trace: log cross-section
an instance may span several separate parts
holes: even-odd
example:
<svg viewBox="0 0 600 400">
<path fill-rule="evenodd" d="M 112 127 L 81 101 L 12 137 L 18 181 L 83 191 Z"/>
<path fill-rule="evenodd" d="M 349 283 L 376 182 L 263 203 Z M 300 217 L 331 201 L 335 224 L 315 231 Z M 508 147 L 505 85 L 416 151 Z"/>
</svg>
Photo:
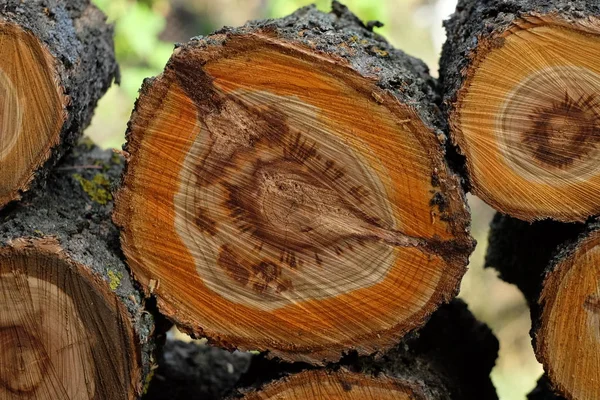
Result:
<svg viewBox="0 0 600 400">
<path fill-rule="evenodd" d="M 600 195 L 600 123 L 600 67 L 598 61 L 600 50 L 600 8 L 597 2 L 552 2 L 541 0 L 490 1 L 460 0 L 456 12 L 446 25 L 448 34 L 441 61 L 440 73 L 451 136 L 465 157 L 472 192 L 501 212 L 528 221 L 551 218 L 567 222 L 584 221 L 589 217 L 600 214 L 600 203 L 596 200 Z"/>
<path fill-rule="evenodd" d="M 42 183 L 49 170 L 76 141 L 90 122 L 96 102 L 102 96 L 118 73 L 114 52 L 112 27 L 106 23 L 106 16 L 87 0 L 48 1 L 36 0 L 20 1 L 0 0 L 0 209 L 13 200 L 17 200 L 36 183 Z"/>
<path fill-rule="evenodd" d="M 46 189 L 38 191 L 26 201 L 0 211 L 0 400 L 44 399 L 51 400 L 135 400 L 141 397 L 151 369 L 155 345 L 154 318 L 146 309 L 142 294 L 130 277 L 119 247 L 118 231 L 111 221 L 112 204 L 108 185 L 122 173 L 122 161 L 110 151 L 102 151 L 84 144 L 75 148 L 48 177 Z"/>
<path fill-rule="evenodd" d="M 550 380 L 558 391 L 570 399 L 592 400 L 600 397 L 600 388 L 597 383 L 600 379 L 600 371 L 597 367 L 600 361 L 600 231 L 596 230 L 579 240 L 578 244 L 564 250 L 557 257 L 551 270 L 545 278 L 539 301 L 541 308 L 539 322 L 536 332 L 536 354 L 545 367 Z"/>
<path fill-rule="evenodd" d="M 342 6 L 335 2 L 333 14 L 323 14 L 310 6 L 283 20 L 252 23 L 185 44 L 176 50 L 163 74 L 145 84 L 130 123 L 127 151 L 130 155 L 122 189 L 118 193 L 115 220 L 121 228 L 124 251 L 135 276 L 158 300 L 159 307 L 185 330 L 227 346 L 251 350 L 267 350 L 286 359 L 319 362 L 338 359 L 349 348 L 366 354 L 389 347 L 404 333 L 421 325 L 429 314 L 455 294 L 473 244 L 468 232 L 469 214 L 459 182 L 446 163 L 442 133 L 439 129 L 431 80 L 424 65 L 394 49 L 364 26 Z"/>
<path fill-rule="evenodd" d="M 87 268 L 69 259 L 54 239 L 23 240 L 19 238 L 11 246 L 0 249 L 0 399 L 92 399 L 99 395 L 103 398 L 133 398 L 134 388 L 140 380 L 140 360 L 131 325 L 125 322 L 130 319 L 127 310 L 110 290 L 108 285 L 92 275 Z M 119 357 L 109 357 L 119 353 Z"/>
<path fill-rule="evenodd" d="M 367 399 L 390 400 L 425 400 L 429 398 L 423 393 L 423 389 L 413 382 L 404 381 L 383 376 L 377 377 L 372 377 L 361 374 L 343 370 L 335 372 L 329 372 L 321 370 L 315 371 L 305 371 L 292 377 L 275 382 L 267 386 L 260 391 L 252 393 L 244 397 L 243 400 L 269 400 L 282 399 L 305 400 L 358 400 Z"/>
<path fill-rule="evenodd" d="M 531 398 L 552 398 L 551 392 L 557 392 L 556 399 L 581 400 L 592 400 L 600 397 L 600 389 L 597 383 L 600 378 L 600 373 L 595 366 L 600 362 L 600 272 L 598 265 L 600 261 L 600 225 L 597 220 L 583 224 L 566 224 L 553 221 L 540 221 L 532 224 L 498 214 L 492 224 L 486 264 L 499 270 L 503 279 L 516 284 L 524 294 L 531 308 L 532 328 L 531 332 L 536 357 L 543 365 L 547 375 L 539 382 L 539 388 L 531 393 Z"/>
</svg>

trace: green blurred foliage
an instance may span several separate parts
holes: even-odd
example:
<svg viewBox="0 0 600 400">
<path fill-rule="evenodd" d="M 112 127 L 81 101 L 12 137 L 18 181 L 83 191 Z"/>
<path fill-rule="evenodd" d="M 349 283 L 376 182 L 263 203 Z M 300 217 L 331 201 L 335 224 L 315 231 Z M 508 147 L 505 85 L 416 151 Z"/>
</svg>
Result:
<svg viewBox="0 0 600 400">
<path fill-rule="evenodd" d="M 155 75 L 162 70 L 172 52 L 173 45 L 159 40 L 159 35 L 165 27 L 165 17 L 157 11 L 164 1 L 149 1 L 113 0 L 94 0 L 95 4 L 105 12 L 111 22 L 115 23 L 115 45 L 116 55 L 121 68 L 122 77 L 121 86 L 131 98 L 135 97 L 141 82 L 144 78 Z"/>
</svg>

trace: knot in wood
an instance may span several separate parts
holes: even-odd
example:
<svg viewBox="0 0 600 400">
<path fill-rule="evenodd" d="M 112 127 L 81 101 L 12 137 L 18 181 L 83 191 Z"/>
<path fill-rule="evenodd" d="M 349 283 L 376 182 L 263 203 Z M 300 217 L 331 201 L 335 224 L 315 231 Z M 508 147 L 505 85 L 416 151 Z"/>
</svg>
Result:
<svg viewBox="0 0 600 400">
<path fill-rule="evenodd" d="M 9 327 L 0 328 L 0 349 L 2 349 L 2 356 L 4 360 L 0 369 L 0 384 L 9 391 L 15 393 L 26 393 L 35 391 L 44 379 L 48 365 L 48 357 L 41 342 L 37 338 L 34 333 L 30 332 L 22 326 L 13 326 Z"/>
<path fill-rule="evenodd" d="M 523 144 L 528 148 L 534 158 L 541 164 L 556 168 L 568 168 L 573 165 L 575 161 L 585 159 L 596 147 L 600 140 L 600 119 L 597 109 L 598 104 L 593 94 L 576 100 L 571 97 L 567 90 L 563 101 L 554 103 L 536 110 L 530 117 L 533 122 L 531 129 L 524 134 Z"/>
<path fill-rule="evenodd" d="M 497 122 L 497 134 L 505 162 L 523 177 L 533 182 L 545 182 L 555 185 L 574 177 L 579 179 L 593 176 L 599 167 L 596 162 L 600 149 L 600 104 L 597 97 L 597 90 L 600 89 L 598 75 L 585 68 L 572 66 L 555 66 L 539 70 L 522 80 L 507 96 Z"/>
</svg>

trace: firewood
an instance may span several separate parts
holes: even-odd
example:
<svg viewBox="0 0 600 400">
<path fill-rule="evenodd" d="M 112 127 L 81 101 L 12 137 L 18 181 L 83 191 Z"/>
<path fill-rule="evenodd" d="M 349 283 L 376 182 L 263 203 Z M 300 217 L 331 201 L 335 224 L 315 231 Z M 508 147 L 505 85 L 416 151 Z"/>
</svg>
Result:
<svg viewBox="0 0 600 400">
<path fill-rule="evenodd" d="M 452 139 L 465 157 L 472 192 L 502 213 L 527 221 L 549 218 L 567 222 L 584 221 L 590 216 L 600 215 L 600 169 L 597 161 L 600 154 L 600 66 L 596 57 L 600 52 L 600 7 L 597 2 L 530 0 L 460 0 L 455 15 L 446 23 L 448 35 L 441 60 L 440 77 Z"/>
<path fill-rule="evenodd" d="M 74 143 L 89 124 L 97 101 L 102 96 L 118 73 L 114 52 L 112 27 L 106 24 L 104 14 L 87 0 L 48 1 L 36 0 L 19 1 L 15 0 L 0 0 L 0 209 L 13 200 L 19 199 L 35 182 L 42 186 L 49 170 Z"/>
<path fill-rule="evenodd" d="M 318 364 L 339 359 L 343 352 L 353 349 L 364 355 L 390 348 L 404 334 L 422 325 L 439 304 L 455 297 L 473 242 L 468 232 L 470 216 L 459 180 L 448 166 L 433 81 L 424 64 L 394 49 L 336 1 L 329 15 L 309 6 L 284 19 L 252 22 L 240 28 L 225 28 L 208 37 L 198 38 L 178 47 L 161 76 L 146 80 L 132 116 L 127 136 L 128 167 L 117 198 L 114 219 L 122 230 L 123 251 L 136 278 L 157 299 L 159 308 L 186 332 L 231 349 L 270 351 L 272 356 Z"/>
<path fill-rule="evenodd" d="M 164 348 L 156 374 L 161 379 L 155 379 L 149 389 L 147 398 L 154 400 L 185 400 L 195 396 L 209 400 L 218 399 L 223 392 L 230 392 L 237 386 L 229 398 L 246 400 L 273 399 L 300 400 L 358 399 L 412 399 L 495 400 L 497 396 L 489 375 L 497 357 L 498 342 L 488 327 L 476 320 L 462 301 L 456 300 L 436 311 L 422 330 L 416 334 L 408 336 L 397 346 L 381 357 L 349 355 L 336 364 L 331 364 L 324 368 L 319 368 L 303 363 L 288 363 L 269 359 L 263 355 L 254 356 L 248 368 L 248 356 L 238 352 L 231 354 L 219 349 L 193 343 L 169 342 Z"/>
<path fill-rule="evenodd" d="M 97 149 L 86 150 L 84 145 L 69 157 L 48 177 L 47 188 L 25 202 L 6 208 L 0 212 L 0 350 L 0 399 L 136 399 L 140 397 L 150 371 L 155 343 L 152 337 L 154 324 L 152 315 L 145 310 L 143 296 L 130 278 L 119 248 L 118 231 L 111 221 L 110 181 L 119 176 L 122 168 L 119 158 Z"/>
<path fill-rule="evenodd" d="M 600 398 L 600 388 L 597 384 L 600 374 L 595 367 L 600 357 L 598 331 L 600 320 L 598 309 L 600 246 L 600 224 L 596 222 L 569 225 L 545 221 L 532 224 L 507 217 L 497 216 L 493 225 L 486 264 L 501 270 L 502 276 L 509 276 L 523 291 L 531 306 L 533 345 L 537 359 L 542 363 L 555 392 L 571 400 L 589 400 Z M 515 253 L 510 250 L 516 248 L 524 249 Z"/>
</svg>

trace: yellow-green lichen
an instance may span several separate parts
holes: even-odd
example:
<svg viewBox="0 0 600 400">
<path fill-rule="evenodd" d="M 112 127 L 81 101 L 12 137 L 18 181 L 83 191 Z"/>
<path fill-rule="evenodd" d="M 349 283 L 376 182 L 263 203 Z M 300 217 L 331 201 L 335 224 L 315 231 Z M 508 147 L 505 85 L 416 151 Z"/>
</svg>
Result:
<svg viewBox="0 0 600 400">
<path fill-rule="evenodd" d="M 79 174 L 74 174 L 73 178 L 79 182 L 83 190 L 87 193 L 91 200 L 92 200 L 99 204 L 103 205 L 107 204 L 107 202 L 112 200 L 112 195 L 110 191 L 110 182 L 105 174 L 97 173 L 92 180 L 88 180 L 84 178 Z"/>
<path fill-rule="evenodd" d="M 110 160 L 113 165 L 121 165 L 122 163 L 122 157 L 119 153 L 115 152 L 113 152 L 113 154 L 111 156 L 111 160 Z"/>
<path fill-rule="evenodd" d="M 87 151 L 91 150 L 94 146 L 95 145 L 92 139 L 86 136 L 83 136 L 79 141 L 79 145 L 80 145 L 84 146 Z"/>
<path fill-rule="evenodd" d="M 122 272 L 111 270 L 109 269 L 107 275 L 108 273 L 109 281 L 109 285 L 110 289 L 114 291 L 120 286 L 121 280 L 123 276 Z"/>
<path fill-rule="evenodd" d="M 387 51 L 380 49 L 376 47 L 372 47 L 372 51 L 381 57 L 385 57 L 389 55 L 389 53 Z"/>
<path fill-rule="evenodd" d="M 144 382 L 142 394 L 146 395 L 150 385 L 155 373 L 155 369 L 158 367 L 154 365 L 146 377 Z"/>
</svg>

